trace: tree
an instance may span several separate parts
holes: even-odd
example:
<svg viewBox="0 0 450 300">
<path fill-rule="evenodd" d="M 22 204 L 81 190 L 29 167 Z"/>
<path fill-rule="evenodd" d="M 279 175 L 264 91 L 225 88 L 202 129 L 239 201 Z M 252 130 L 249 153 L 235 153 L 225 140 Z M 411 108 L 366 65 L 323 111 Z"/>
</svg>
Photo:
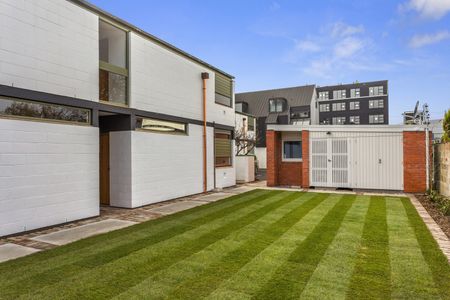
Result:
<svg viewBox="0 0 450 300">
<path fill-rule="evenodd" d="M 236 151 L 236 155 L 247 155 L 251 153 L 256 146 L 256 136 L 252 132 L 248 132 L 242 128 L 240 129 L 236 129 L 234 134 L 235 140 Z"/>
<path fill-rule="evenodd" d="M 444 130 L 443 138 L 443 142 L 450 142 L 450 109 L 444 114 L 443 125 L 443 132 Z"/>
</svg>

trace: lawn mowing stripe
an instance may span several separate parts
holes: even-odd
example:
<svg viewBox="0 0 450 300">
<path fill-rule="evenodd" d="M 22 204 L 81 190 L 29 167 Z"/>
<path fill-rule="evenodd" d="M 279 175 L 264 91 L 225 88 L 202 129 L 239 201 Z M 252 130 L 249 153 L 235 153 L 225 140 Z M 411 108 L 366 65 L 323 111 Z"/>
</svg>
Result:
<svg viewBox="0 0 450 300">
<path fill-rule="evenodd" d="M 431 234 L 425 224 L 408 198 L 402 198 L 402 202 L 409 220 L 410 226 L 414 229 L 415 235 L 420 247 L 422 254 L 430 269 L 436 286 L 439 290 L 442 299 L 450 299 L 450 265 Z"/>
<path fill-rule="evenodd" d="M 363 231 L 361 244 L 356 261 L 349 287 L 347 291 L 347 298 L 352 299 L 387 299 L 391 297 L 390 274 L 389 246 L 386 215 L 386 201 L 384 197 L 371 197 L 369 208 L 366 217 Z"/>
<path fill-rule="evenodd" d="M 346 215 L 334 239 L 311 277 L 300 297 L 307 299 L 345 299 L 352 272 L 360 245 L 363 230 L 364 222 L 368 209 L 370 201 L 370 197 L 366 196 L 357 196 L 355 202 Z"/>
<path fill-rule="evenodd" d="M 285 196 L 277 200 L 273 200 L 276 196 L 266 199 L 268 203 L 263 206 L 232 221 L 226 223 L 221 227 L 211 230 L 200 236 L 179 244 L 172 249 L 165 248 L 166 251 L 150 258 L 146 255 L 153 253 L 152 247 L 147 248 L 102 266 L 96 268 L 84 274 L 75 278 L 68 278 L 62 281 L 57 285 L 48 287 L 39 291 L 34 291 L 34 296 L 39 296 L 43 298 L 55 298 L 63 296 L 87 298 L 108 298 L 118 294 L 139 283 L 153 274 L 174 264 L 186 258 L 234 232 L 264 216 L 273 210 L 294 200 L 299 194 L 284 192 Z M 73 284 L 73 280 L 77 281 L 76 285 Z"/>
<path fill-rule="evenodd" d="M 254 297 L 258 299 L 298 299 L 313 273 L 335 236 L 347 212 L 354 203 L 356 196 L 352 195 L 348 196 L 346 195 L 333 207 L 309 235 L 291 254 L 287 261 L 277 269 L 271 279 Z"/>
<path fill-rule="evenodd" d="M 302 193 L 295 200 L 275 210 L 256 221 L 220 240 L 204 249 L 168 268 L 154 274 L 139 284 L 129 289 L 114 299 L 128 299 L 131 297 L 144 297 L 149 294 L 156 298 L 166 298 L 170 291 L 181 282 L 190 280 L 206 270 L 210 266 L 219 262 L 231 252 L 236 250 L 251 239 L 263 233 L 276 222 L 284 217 L 299 206 L 313 198 L 315 193 Z"/>
<path fill-rule="evenodd" d="M 288 230 L 303 218 L 307 214 L 328 197 L 328 194 L 319 194 L 303 203 L 280 219 L 275 222 L 265 230 L 247 241 L 240 247 L 231 252 L 218 262 L 212 265 L 199 275 L 184 282 L 173 290 L 167 297 L 171 299 L 194 299 L 206 296 L 216 289 L 220 283 L 230 277 L 261 252 L 282 236 Z"/>
<path fill-rule="evenodd" d="M 386 206 L 387 210 L 387 219 L 389 238 L 389 255 L 391 263 L 391 291 L 392 298 L 399 299 L 399 298 L 412 299 L 440 299 L 439 292 L 436 288 L 429 268 L 423 257 L 414 232 L 409 223 L 409 220 L 400 198 L 387 198 Z"/>
<path fill-rule="evenodd" d="M 277 240 L 261 252 L 232 276 L 232 277 L 225 281 L 211 294 L 206 298 L 211 299 L 229 299 L 230 295 L 235 295 L 235 291 L 241 295 L 255 295 L 264 285 L 268 283 L 279 266 L 286 262 L 290 255 L 299 244 L 307 238 L 307 237 L 341 198 L 342 195 L 333 194 L 311 211 Z"/>
<path fill-rule="evenodd" d="M 175 225 L 154 233 L 149 231 L 154 227 L 153 223 L 160 224 L 167 224 L 163 219 L 174 219 L 175 215 L 164 217 L 160 219 L 150 221 L 93 238 L 95 245 L 100 245 L 92 249 L 87 256 L 83 256 L 78 252 L 68 260 L 64 260 L 65 263 L 59 264 L 53 261 L 45 266 L 35 264 L 32 272 L 27 263 L 27 271 L 17 275 L 4 281 L 0 280 L 0 289 L 15 288 L 15 283 L 22 285 L 24 281 L 31 285 L 35 283 L 46 284 L 46 281 L 51 283 L 71 274 L 84 269 L 83 260 L 93 261 L 94 256 L 105 255 L 113 253 L 111 258 L 117 258 L 122 252 L 116 253 L 112 250 L 120 249 L 136 242 L 140 243 L 147 242 L 151 245 L 164 241 L 182 233 L 210 222 L 215 219 L 224 217 L 228 215 L 233 214 L 242 209 L 259 202 L 269 196 L 282 193 L 278 191 L 271 192 L 259 190 L 258 194 L 257 192 L 241 195 L 241 201 L 235 197 L 231 197 L 233 205 L 224 207 L 218 210 L 214 210 L 206 214 L 202 214 L 196 218 L 191 217 L 187 219 L 185 223 L 181 221 L 176 221 Z M 116 246 L 113 240 L 105 239 L 109 235 L 117 236 L 118 232 L 122 241 Z M 204 212 L 197 207 L 190 210 L 191 216 L 196 216 L 197 211 Z M 187 216 L 188 211 L 182 211 L 181 216 Z M 9 270 L 16 269 L 17 264 L 13 264 Z M 85 242 L 83 240 L 69 245 Z M 132 230 L 135 226 L 138 234 Z M 108 246 L 104 251 L 102 245 Z M 137 249 L 130 247 L 129 251 Z M 143 238 L 136 239 L 136 235 Z M 75 264 L 81 262 L 79 266 Z M 147 228 L 141 228 L 145 225 Z M 43 278 L 48 279 L 43 281 Z"/>
</svg>

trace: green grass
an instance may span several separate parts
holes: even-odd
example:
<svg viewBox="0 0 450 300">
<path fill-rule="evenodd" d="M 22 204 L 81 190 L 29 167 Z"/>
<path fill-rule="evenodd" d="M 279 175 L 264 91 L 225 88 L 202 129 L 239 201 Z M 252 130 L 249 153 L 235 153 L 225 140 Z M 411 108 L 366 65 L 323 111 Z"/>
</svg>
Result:
<svg viewBox="0 0 450 300">
<path fill-rule="evenodd" d="M 365 196 L 256 190 L 173 215 L 84 240 L 26 257 L 0 264 L 0 299 L 104 299 L 108 298 L 127 299 L 295 299 L 354 299 L 450 299 L 450 266 L 423 222 L 407 198 Z"/>
</svg>

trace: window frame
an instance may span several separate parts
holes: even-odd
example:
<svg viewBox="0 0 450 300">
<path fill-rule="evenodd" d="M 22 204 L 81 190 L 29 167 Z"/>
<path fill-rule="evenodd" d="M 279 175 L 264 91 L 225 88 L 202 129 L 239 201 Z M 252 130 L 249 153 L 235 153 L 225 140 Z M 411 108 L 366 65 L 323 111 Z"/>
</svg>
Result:
<svg viewBox="0 0 450 300">
<path fill-rule="evenodd" d="M 233 140 L 233 132 L 231 131 L 218 129 L 214 129 L 214 167 L 217 168 L 226 168 L 233 167 L 233 161 L 234 163 L 233 155 L 234 157 Z M 229 136 L 230 146 L 229 165 L 228 163 L 224 164 L 218 164 L 217 161 L 218 155 L 217 157 L 216 144 L 216 138 L 217 140 L 216 134 L 230 135 Z M 219 157 L 223 157 L 225 156 L 221 156 Z"/>
<path fill-rule="evenodd" d="M 138 116 L 136 116 L 136 124 L 135 129 L 136 131 L 154 133 L 162 134 L 179 135 L 189 135 L 189 125 L 188 123 L 178 122 L 153 118 Z M 146 120 L 144 119 L 150 120 L 157 121 L 165 123 L 169 123 L 181 125 L 184 125 L 184 130 L 182 131 L 168 131 L 158 130 L 146 128 L 139 127 L 137 126 L 139 119 Z"/>
<path fill-rule="evenodd" d="M 360 98 L 361 96 L 360 92 L 360 88 L 353 88 L 351 89 L 350 90 L 350 98 Z"/>
<path fill-rule="evenodd" d="M 349 119 L 349 125 L 360 125 L 360 118 L 361 120 L 360 116 L 350 116 Z M 352 124 L 352 117 L 353 119 L 357 118 L 358 120 L 357 124 L 356 122 L 354 122 Z"/>
<path fill-rule="evenodd" d="M 104 100 L 100 99 L 100 79 L 99 82 L 99 102 L 110 105 L 119 106 L 129 107 L 130 91 L 129 85 L 130 85 L 129 75 L 130 71 L 130 30 L 128 30 L 119 25 L 114 23 L 107 19 L 103 18 L 99 18 L 98 22 L 100 28 L 100 22 L 106 23 L 116 28 L 125 32 L 125 36 L 126 38 L 125 43 L 126 43 L 125 47 L 126 53 L 125 61 L 126 65 L 125 68 L 100 60 L 100 52 L 99 55 L 99 78 L 100 76 L 100 70 L 101 70 L 118 75 L 122 76 L 126 78 L 125 94 L 126 98 L 124 103 L 113 102 L 109 100 Z"/>
<path fill-rule="evenodd" d="M 330 104 L 328 103 L 324 104 L 319 104 L 319 112 L 330 112 Z M 323 109 L 322 111 L 322 107 L 327 107 L 327 109 Z"/>
<path fill-rule="evenodd" d="M 303 142 L 301 138 L 288 137 L 284 137 L 283 136 L 282 141 L 281 158 L 283 162 L 302 162 L 303 160 L 303 150 L 302 148 Z M 285 152 L 285 143 L 288 142 L 299 142 L 300 144 L 301 154 L 301 158 L 286 158 L 284 154 Z"/>
<path fill-rule="evenodd" d="M 344 111 L 348 110 L 346 108 L 346 102 L 337 102 L 332 104 L 332 111 Z M 340 109 L 337 109 L 338 108 Z"/>
<path fill-rule="evenodd" d="M 384 114 L 376 114 L 372 115 L 373 114 L 369 115 L 369 124 L 384 124 Z M 375 118 L 378 118 L 377 122 L 375 122 Z M 382 120 L 380 122 L 380 116 Z M 371 121 L 372 118 L 372 123 Z"/>
<path fill-rule="evenodd" d="M 336 117 L 333 117 L 332 120 L 332 125 L 345 125 L 347 121 L 347 118 L 344 116 L 340 116 Z M 339 119 L 342 120 L 342 119 L 344 120 L 343 123 L 337 124 L 337 121 L 335 124 L 334 120 L 337 119 L 335 120 Z"/>
<path fill-rule="evenodd" d="M 60 124 L 70 125 L 85 126 L 92 126 L 92 110 L 88 108 L 84 108 L 73 106 L 67 105 L 63 105 L 42 101 L 30 100 L 21 98 L 17 98 L 4 96 L 0 96 L 0 101 L 5 100 L 35 104 L 47 105 L 48 106 L 65 108 L 76 109 L 87 112 L 87 122 L 81 122 L 64 120 L 45 118 L 34 117 L 21 115 L 4 114 L 0 112 L 0 118 L 5 119 L 31 121 L 47 123 Z"/>
<path fill-rule="evenodd" d="M 369 109 L 383 109 L 384 107 L 384 100 L 382 99 L 375 99 L 373 100 L 369 100 Z M 371 105 L 372 103 L 372 107 Z"/>
<path fill-rule="evenodd" d="M 226 107 L 233 108 L 233 80 L 224 75 L 217 72 L 215 72 L 214 75 L 214 89 L 215 93 L 214 100 L 215 104 L 221 105 Z M 218 90 L 217 85 L 220 80 L 225 80 L 229 81 L 230 87 L 230 91 L 229 89 L 230 95 L 224 95 L 224 94 L 217 91 Z M 229 105 L 221 102 L 217 102 L 217 97 L 226 99 L 229 101 Z M 219 80 L 217 79 L 220 78 Z"/>
<path fill-rule="evenodd" d="M 323 92 L 318 92 L 318 100 L 329 100 L 329 91 L 321 91 Z"/>
<path fill-rule="evenodd" d="M 287 100 L 284 98 L 270 98 L 269 101 L 269 105 L 268 110 L 269 108 L 269 113 L 282 113 L 286 111 L 287 109 Z M 271 111 L 271 106 L 272 101 L 275 101 L 275 111 Z M 281 111 L 279 111 L 277 110 L 279 102 L 281 102 Z"/>
<path fill-rule="evenodd" d="M 351 101 L 349 104 L 349 110 L 359 110 L 360 108 L 360 101 Z M 357 103 L 357 107 L 356 109 L 356 105 Z M 352 107 L 353 105 L 353 109 Z"/>
</svg>

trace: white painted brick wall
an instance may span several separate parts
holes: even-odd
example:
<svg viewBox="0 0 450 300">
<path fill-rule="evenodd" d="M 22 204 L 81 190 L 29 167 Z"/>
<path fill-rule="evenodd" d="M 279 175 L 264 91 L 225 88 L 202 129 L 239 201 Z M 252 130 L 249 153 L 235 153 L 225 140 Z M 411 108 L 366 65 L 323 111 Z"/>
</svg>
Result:
<svg viewBox="0 0 450 300">
<path fill-rule="evenodd" d="M 132 32 L 130 36 L 130 91 L 131 95 L 130 106 L 135 108 L 200 120 L 202 119 L 202 85 L 201 72 L 208 72 L 211 78 L 207 80 L 207 121 L 234 126 L 235 118 L 234 109 L 221 105 L 216 104 L 214 98 L 214 72 L 173 52 L 162 47 Z"/>
<path fill-rule="evenodd" d="M 113 206 L 131 208 L 132 204 L 131 200 L 132 194 L 132 164 L 131 141 L 132 135 L 131 131 L 122 131 L 118 132 L 110 132 L 110 205 Z"/>
<path fill-rule="evenodd" d="M 83 218 L 99 215 L 99 187 L 98 128 L 83 126 L 55 124 L 40 122 L 0 119 L 0 236 L 6 235 Z"/>
<path fill-rule="evenodd" d="M 91 13 L 67 1 L 59 0 L 0 0 L 0 84 L 74 97 L 90 100 L 98 101 L 98 17 Z"/>
</svg>

